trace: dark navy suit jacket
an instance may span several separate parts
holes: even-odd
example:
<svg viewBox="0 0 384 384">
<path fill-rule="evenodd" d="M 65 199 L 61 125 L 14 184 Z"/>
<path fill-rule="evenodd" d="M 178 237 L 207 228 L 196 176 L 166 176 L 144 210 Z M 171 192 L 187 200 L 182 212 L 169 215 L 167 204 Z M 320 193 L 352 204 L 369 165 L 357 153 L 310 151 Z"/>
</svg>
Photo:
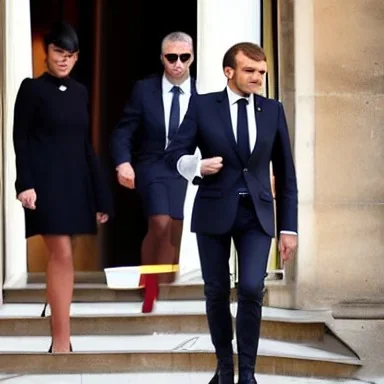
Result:
<svg viewBox="0 0 384 384">
<path fill-rule="evenodd" d="M 282 230 L 297 232 L 297 209 L 298 201 L 296 177 L 284 110 L 281 102 L 255 95 L 255 112 L 257 128 L 256 144 L 247 163 L 243 163 L 237 149 L 232 127 L 227 91 L 219 92 L 191 97 L 188 111 L 178 132 L 166 150 L 166 160 L 174 170 L 181 156 L 194 153 L 198 146 L 203 159 L 218 156 L 223 157 L 223 167 L 217 174 L 203 177 L 200 181 L 194 204 L 191 227 L 193 233 L 223 234 L 230 230 L 237 212 L 239 179 L 243 178 L 249 190 L 257 216 L 265 232 L 272 237 L 275 235 L 274 202 L 271 190 L 270 164 L 272 160 L 275 179 L 276 201 L 276 225 L 278 233 Z"/>
<path fill-rule="evenodd" d="M 111 150 L 113 159 L 116 166 L 124 162 L 129 162 L 133 165 L 138 182 L 143 185 L 153 182 L 156 178 L 168 175 L 172 172 L 175 177 L 179 177 L 176 170 L 170 170 L 164 160 L 164 154 L 166 142 L 164 112 L 162 94 L 162 76 L 153 76 L 139 81 L 134 86 L 131 97 L 124 110 L 123 116 L 113 131 L 111 139 Z M 196 93 L 195 80 L 191 78 L 191 93 Z"/>
</svg>

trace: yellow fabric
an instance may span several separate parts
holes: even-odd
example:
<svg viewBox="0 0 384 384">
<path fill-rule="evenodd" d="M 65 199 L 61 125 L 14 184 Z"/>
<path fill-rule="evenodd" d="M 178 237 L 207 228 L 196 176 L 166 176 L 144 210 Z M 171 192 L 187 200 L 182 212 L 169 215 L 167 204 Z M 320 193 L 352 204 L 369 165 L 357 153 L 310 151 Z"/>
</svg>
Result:
<svg viewBox="0 0 384 384">
<path fill-rule="evenodd" d="M 179 271 L 179 265 L 177 264 L 174 265 L 170 264 L 163 264 L 161 265 L 143 265 L 139 267 L 139 270 L 141 274 L 148 274 L 167 273 L 175 272 Z"/>
</svg>

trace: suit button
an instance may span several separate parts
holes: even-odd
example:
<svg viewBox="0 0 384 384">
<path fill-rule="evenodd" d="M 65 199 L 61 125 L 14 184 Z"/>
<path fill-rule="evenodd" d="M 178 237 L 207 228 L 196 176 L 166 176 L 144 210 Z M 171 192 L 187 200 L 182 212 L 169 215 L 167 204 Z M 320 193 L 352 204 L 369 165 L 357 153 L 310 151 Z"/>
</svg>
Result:
<svg viewBox="0 0 384 384">
<path fill-rule="evenodd" d="M 248 170 L 249 169 L 245 168 L 243 170 L 244 173 L 248 172 Z"/>
</svg>

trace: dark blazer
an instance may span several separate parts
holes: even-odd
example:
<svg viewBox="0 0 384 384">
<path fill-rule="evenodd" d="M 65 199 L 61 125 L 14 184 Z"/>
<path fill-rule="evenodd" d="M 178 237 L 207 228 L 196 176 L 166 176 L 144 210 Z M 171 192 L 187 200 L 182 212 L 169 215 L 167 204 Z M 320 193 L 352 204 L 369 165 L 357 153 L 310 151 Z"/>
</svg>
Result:
<svg viewBox="0 0 384 384">
<path fill-rule="evenodd" d="M 255 112 L 257 128 L 257 137 L 256 144 L 247 163 L 243 163 L 237 149 L 232 127 L 227 92 L 225 91 L 201 95 L 197 95 L 191 98 L 188 111 L 178 132 L 166 150 L 166 160 L 174 170 L 181 155 L 193 154 L 198 146 L 203 159 L 218 156 L 223 157 L 223 167 L 217 174 L 203 177 L 200 181 L 194 204 L 191 227 L 192 232 L 214 234 L 222 234 L 229 231 L 234 221 L 237 210 L 237 190 L 240 178 L 244 178 L 253 202 L 256 213 L 265 232 L 271 236 L 275 236 L 274 202 L 271 190 L 270 164 L 272 160 L 275 178 L 276 200 L 276 225 L 278 233 L 282 230 L 297 231 L 297 208 L 298 202 L 296 177 L 284 110 L 280 102 L 255 95 Z"/>
<path fill-rule="evenodd" d="M 179 176 L 175 170 L 170 170 L 164 161 L 164 154 L 166 141 L 165 128 L 164 112 L 162 96 L 162 76 L 154 76 L 138 81 L 134 86 L 131 97 L 124 110 L 123 116 L 112 133 L 111 144 L 111 150 L 113 159 L 116 166 L 124 162 L 130 162 L 133 166 L 140 182 L 144 184 L 151 182 L 154 178 L 163 176 L 171 173 L 175 176 Z M 196 93 L 195 80 L 191 78 L 191 94 Z"/>
</svg>

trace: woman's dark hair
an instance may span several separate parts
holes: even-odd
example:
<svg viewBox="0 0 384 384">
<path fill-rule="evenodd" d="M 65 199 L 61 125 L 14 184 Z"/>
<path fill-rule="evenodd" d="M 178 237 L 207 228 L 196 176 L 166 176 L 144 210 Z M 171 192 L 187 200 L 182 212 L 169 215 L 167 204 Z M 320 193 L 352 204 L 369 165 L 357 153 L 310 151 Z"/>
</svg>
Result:
<svg viewBox="0 0 384 384">
<path fill-rule="evenodd" d="M 53 44 L 60 48 L 68 51 L 72 53 L 79 51 L 79 44 L 78 37 L 75 30 L 67 21 L 61 21 L 54 24 L 51 29 L 49 33 L 45 35 L 44 42 L 46 51 L 49 44 Z"/>
</svg>

